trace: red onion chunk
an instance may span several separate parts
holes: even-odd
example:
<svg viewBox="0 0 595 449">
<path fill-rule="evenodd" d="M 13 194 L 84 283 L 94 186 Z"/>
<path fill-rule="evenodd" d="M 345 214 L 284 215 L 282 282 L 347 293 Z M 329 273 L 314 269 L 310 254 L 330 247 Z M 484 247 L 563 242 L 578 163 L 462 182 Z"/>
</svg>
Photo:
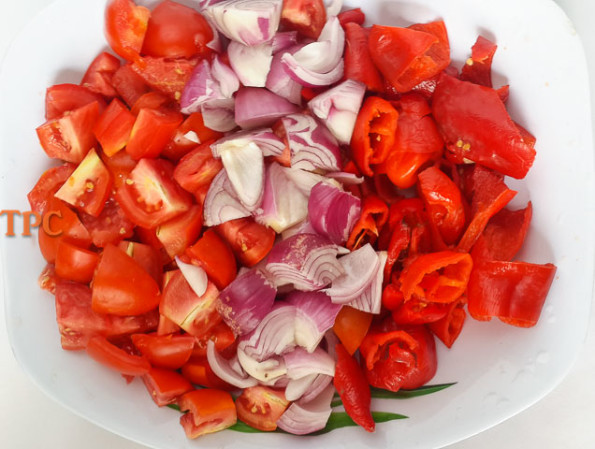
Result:
<svg viewBox="0 0 595 449">
<path fill-rule="evenodd" d="M 335 16 L 339 14 L 343 5 L 343 0 L 325 0 L 325 4 L 327 15 L 328 16 Z"/>
<path fill-rule="evenodd" d="M 223 319 L 236 335 L 243 335 L 250 332 L 255 329 L 264 318 L 272 309 L 275 298 L 277 292 L 275 288 L 268 280 L 262 271 L 257 269 L 251 269 L 251 270 L 239 276 L 230 284 L 220 292 L 220 300 L 218 309 Z"/>
<path fill-rule="evenodd" d="M 214 157 L 220 157 L 221 152 L 229 145 L 240 147 L 246 145 L 252 141 L 261 149 L 263 156 L 278 156 L 282 154 L 285 148 L 285 143 L 275 135 L 271 128 L 262 128 L 264 129 L 242 131 L 234 133 L 220 139 L 211 145 L 211 149 Z"/>
<path fill-rule="evenodd" d="M 282 32 L 277 32 L 274 37 L 272 41 L 272 49 L 274 54 L 287 49 L 296 45 L 298 39 L 298 35 L 297 31 L 284 31 Z"/>
<path fill-rule="evenodd" d="M 202 13 L 211 19 L 219 31 L 231 40 L 247 45 L 257 45 L 272 40 L 279 26 L 283 0 L 227 0 L 207 6 Z"/>
<path fill-rule="evenodd" d="M 290 401 L 295 401 L 301 398 L 308 390 L 317 378 L 319 375 L 315 373 L 296 379 L 289 379 L 285 388 L 285 398 Z"/>
<path fill-rule="evenodd" d="M 333 376 L 329 376 L 324 374 L 318 374 L 301 397 L 301 400 L 304 404 L 313 400 L 324 391 L 333 380 Z"/>
<path fill-rule="evenodd" d="M 235 101 L 233 97 L 228 99 L 223 99 L 211 100 L 201 105 L 201 112 L 205 126 L 213 130 L 220 132 L 227 132 L 236 128 L 237 126 L 235 122 Z"/>
<path fill-rule="evenodd" d="M 289 228 L 282 232 L 281 237 L 282 240 L 285 240 L 297 234 L 310 233 L 316 234 L 316 232 L 309 221 L 307 217 L 304 220 Z"/>
<path fill-rule="evenodd" d="M 282 119 L 282 123 L 286 133 L 291 153 L 291 163 L 292 167 L 309 171 L 314 171 L 319 169 L 327 171 L 337 171 L 341 170 L 341 155 L 339 145 L 334 137 L 327 128 L 313 117 L 303 114 L 293 114 L 287 116 Z"/>
<path fill-rule="evenodd" d="M 296 105 L 300 105 L 302 100 L 301 93 L 303 86 L 292 78 L 286 70 L 281 61 L 284 53 L 280 52 L 274 55 L 271 63 L 266 82 L 266 88 L 274 93 Z"/>
<path fill-rule="evenodd" d="M 250 211 L 254 211 L 259 206 L 262 199 L 264 187 L 264 157 L 259 147 L 253 142 L 249 142 L 241 146 L 230 145 L 222 145 L 219 149 L 220 156 L 230 182 L 234 189 L 237 197 L 245 208 Z"/>
<path fill-rule="evenodd" d="M 364 96 L 367 87 L 362 83 L 354 80 L 349 79 L 336 86 L 318 95 L 309 102 L 308 106 L 317 117 L 322 120 L 340 144 L 346 145 L 350 143 L 355 124 Z"/>
<path fill-rule="evenodd" d="M 311 353 L 300 347 L 296 347 L 293 351 L 287 353 L 283 356 L 287 372 L 287 376 L 291 379 L 299 379 L 312 374 L 325 374 L 333 377 L 335 373 L 335 360 L 331 357 L 324 350 L 317 348 Z"/>
<path fill-rule="evenodd" d="M 290 177 L 287 172 L 292 169 L 286 168 L 275 162 L 267 166 L 266 179 L 264 189 L 263 198 L 260 211 L 255 216 L 256 220 L 260 223 L 268 226 L 280 233 L 302 221 L 307 217 L 308 211 L 308 198 L 295 184 Z"/>
<path fill-rule="evenodd" d="M 264 87 L 266 83 L 268 74 L 271 67 L 273 47 L 272 42 L 268 42 L 252 46 L 247 46 L 232 40 L 229 45 L 227 50 L 231 66 L 234 70 L 239 79 L 244 86 L 260 87 Z"/>
<path fill-rule="evenodd" d="M 379 267 L 375 276 L 370 284 L 360 296 L 347 305 L 362 311 L 374 314 L 379 314 L 381 310 L 382 298 L 382 289 L 384 274 L 384 268 L 387 258 L 387 253 L 383 251 L 378 253 L 379 263 Z"/>
<path fill-rule="evenodd" d="M 298 234 L 276 244 L 269 254 L 266 268 L 273 277 L 274 281 L 277 286 L 292 284 L 295 289 L 303 291 L 314 291 L 323 288 L 342 275 L 344 271 L 342 264 L 337 260 L 338 248 L 327 239 L 315 234 Z"/>
<path fill-rule="evenodd" d="M 223 169 L 216 175 L 211 184 L 205 198 L 203 217 L 205 226 L 214 226 L 235 219 L 250 216 L 251 214 L 241 203 L 237 197 L 235 191 L 228 178 L 226 170 Z"/>
<path fill-rule="evenodd" d="M 326 294 L 321 292 L 303 292 L 295 291 L 286 296 L 286 301 L 296 307 L 295 339 L 297 344 L 310 352 L 315 351 L 327 331 L 333 327 L 336 318 L 342 306 L 339 304 L 334 304 Z"/>
<path fill-rule="evenodd" d="M 357 299 L 368 287 L 376 277 L 377 273 L 380 268 L 380 261 L 378 255 L 369 243 L 360 248 L 340 258 L 339 261 L 343 269 L 344 274 L 332 281 L 331 287 L 324 290 L 327 295 L 331 297 L 332 301 L 337 304 L 346 304 Z"/>
<path fill-rule="evenodd" d="M 342 79 L 344 63 L 342 59 L 345 41 L 345 34 L 337 17 L 329 17 L 317 41 L 306 45 L 293 54 L 288 52 L 283 54 L 281 61 L 289 75 L 302 85 L 312 87 L 330 85 Z"/>
<path fill-rule="evenodd" d="M 338 245 L 344 245 L 347 241 L 350 234 L 361 213 L 361 200 L 350 193 L 343 191 L 337 187 L 324 183 L 319 183 L 313 187 L 309 200 L 308 207 L 309 220 L 317 233 L 328 238 L 334 243 Z"/>
<path fill-rule="evenodd" d="M 332 172 L 325 175 L 328 178 L 334 179 L 344 185 L 358 185 L 364 183 L 364 178 L 355 174 L 346 172 Z"/>
<path fill-rule="evenodd" d="M 211 368 L 216 375 L 223 380 L 228 383 L 239 388 L 248 388 L 258 384 L 257 380 L 247 375 L 242 369 L 237 362 L 237 357 L 229 361 L 216 352 L 215 347 L 215 343 L 211 340 L 207 340 L 207 359 Z"/>
<path fill-rule="evenodd" d="M 257 380 L 259 384 L 272 386 L 276 384 L 280 379 L 286 375 L 287 371 L 283 357 L 274 356 L 270 357 L 263 361 L 259 361 L 245 353 L 242 349 L 238 347 L 237 352 L 238 359 L 243 369 L 253 378 Z"/>
<path fill-rule="evenodd" d="M 331 384 L 326 387 L 316 398 L 308 402 L 303 401 L 303 399 L 293 402 L 280 418 L 277 422 L 278 427 L 287 432 L 298 435 L 304 435 L 315 432 L 324 428 L 332 412 L 331 404 L 335 391 L 334 385 Z"/>
<path fill-rule="evenodd" d="M 292 350 L 295 346 L 295 330 L 296 308 L 292 305 L 279 301 L 274 304 L 270 312 L 266 315 L 253 331 L 240 337 L 238 347 L 249 357 L 254 359 L 259 362 L 264 361 L 276 355 L 280 355 Z"/>
<path fill-rule="evenodd" d="M 235 121 L 237 125 L 243 128 L 253 128 L 270 126 L 279 119 L 287 115 L 295 113 L 298 109 L 296 105 L 264 88 L 248 87 L 240 89 L 236 95 L 235 114 Z"/>
</svg>

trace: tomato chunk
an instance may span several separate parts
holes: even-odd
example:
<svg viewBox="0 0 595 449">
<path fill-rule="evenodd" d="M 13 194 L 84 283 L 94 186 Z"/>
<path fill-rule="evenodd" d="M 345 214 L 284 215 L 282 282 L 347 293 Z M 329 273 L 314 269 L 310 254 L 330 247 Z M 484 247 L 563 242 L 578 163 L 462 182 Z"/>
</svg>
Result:
<svg viewBox="0 0 595 449">
<path fill-rule="evenodd" d="M 181 368 L 190 358 L 195 342 L 195 337 L 189 335 L 173 334 L 167 335 L 145 334 L 135 334 L 131 336 L 134 346 L 148 359 L 152 366 L 165 369 L 174 370 Z"/>
<path fill-rule="evenodd" d="M 178 401 L 181 410 L 188 412 L 180 417 L 180 422 L 183 427 L 188 438 L 194 439 L 201 435 L 216 432 L 227 428 L 233 425 L 237 422 L 237 416 L 235 404 L 230 393 L 221 390 L 211 389 L 200 389 L 184 394 Z"/>
<path fill-rule="evenodd" d="M 153 401 L 160 407 L 176 402 L 177 399 L 184 394 L 194 390 L 194 388 L 189 381 L 176 371 L 157 368 L 151 368 L 148 373 L 144 374 L 142 378 L 145 385 Z"/>
<path fill-rule="evenodd" d="M 288 407 L 290 403 L 285 397 L 283 391 L 263 386 L 255 386 L 243 390 L 241 395 L 237 398 L 236 403 L 238 418 L 253 428 L 264 431 L 273 431 L 277 429 L 277 422 Z"/>
<path fill-rule="evenodd" d="M 112 344 L 105 337 L 99 336 L 95 336 L 90 339 L 86 349 L 88 355 L 95 360 L 107 367 L 126 375 L 134 376 L 147 374 L 150 369 L 150 363 L 143 357 L 132 355 Z"/>
<path fill-rule="evenodd" d="M 135 118 L 125 105 L 119 99 L 115 98 L 100 116 L 95 125 L 93 131 L 102 148 L 104 153 L 108 156 L 112 156 L 127 145 L 135 120 Z"/>
<path fill-rule="evenodd" d="M 148 24 L 150 13 L 148 9 L 142 6 L 138 6 L 131 0 L 109 0 L 106 6 L 105 13 L 105 35 L 108 43 L 114 52 L 123 58 L 132 61 L 139 57 Z"/>
<path fill-rule="evenodd" d="M 218 236 L 214 230 L 208 229 L 196 243 L 187 249 L 186 254 L 191 258 L 192 262 L 202 267 L 206 272 L 209 277 L 219 289 L 223 289 L 235 279 L 237 272 L 235 257 L 232 251 L 222 238 Z"/>
</svg>

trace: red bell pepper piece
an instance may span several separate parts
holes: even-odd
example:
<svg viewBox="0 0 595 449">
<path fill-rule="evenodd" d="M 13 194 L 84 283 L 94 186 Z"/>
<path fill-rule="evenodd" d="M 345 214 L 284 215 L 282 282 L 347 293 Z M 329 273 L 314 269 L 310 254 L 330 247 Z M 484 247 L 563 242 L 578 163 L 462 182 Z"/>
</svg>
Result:
<svg viewBox="0 0 595 449">
<path fill-rule="evenodd" d="M 465 311 L 466 297 L 462 296 L 457 300 L 447 305 L 448 309 L 446 315 L 442 318 L 434 322 L 428 324 L 429 329 L 433 332 L 435 336 L 439 339 L 450 349 L 461 332 L 467 315 Z"/>
<path fill-rule="evenodd" d="M 335 370 L 334 383 L 336 389 L 343 403 L 346 412 L 352 418 L 354 422 L 363 427 L 367 431 L 372 433 L 375 429 L 375 422 L 372 416 L 370 408 L 371 404 L 371 394 L 369 385 L 356 359 L 351 356 L 340 342 L 335 348 L 337 356 L 337 361 Z"/>
<path fill-rule="evenodd" d="M 424 200 L 432 228 L 436 230 L 438 234 L 438 238 L 448 245 L 451 245 L 457 242 L 463 231 L 466 223 L 465 210 L 461 193 L 457 185 L 443 172 L 437 166 L 432 166 L 421 172 L 418 176 L 418 190 L 420 197 Z"/>
<path fill-rule="evenodd" d="M 369 242 L 373 244 L 376 240 L 382 228 L 388 220 L 389 209 L 387 205 L 374 194 L 370 194 L 363 199 L 360 217 L 354 226 L 346 245 L 349 250 L 354 250 Z"/>
<path fill-rule="evenodd" d="M 490 261 L 484 261 L 476 266 L 471 274 L 468 287 L 468 311 L 473 318 L 484 321 L 496 317 L 509 324 L 520 327 L 533 327 L 538 320 L 556 271 L 556 266 L 550 263 L 541 265 L 524 262 Z"/>
<path fill-rule="evenodd" d="M 355 8 L 349 10 L 343 11 L 337 15 L 340 23 L 343 28 L 346 28 L 346 25 L 350 23 L 354 23 L 358 25 L 363 25 L 365 21 L 365 15 L 363 11 L 359 8 Z"/>
<path fill-rule="evenodd" d="M 368 44 L 368 40 L 369 30 L 362 28 L 361 24 L 351 21 L 342 25 L 344 29 L 346 43 L 344 57 L 344 75 L 345 79 L 351 79 L 359 81 L 366 85 L 368 90 L 376 92 L 382 92 L 384 87 L 382 78 L 372 60 Z"/>
<path fill-rule="evenodd" d="M 497 49 L 497 45 L 482 36 L 478 36 L 476 41 L 472 48 L 471 57 L 467 59 L 466 64 L 462 67 L 460 79 L 466 81 L 485 86 L 492 87 L 491 69 L 493 57 Z"/>
<path fill-rule="evenodd" d="M 400 277 L 401 287 L 406 302 L 413 298 L 424 299 L 428 302 L 449 303 L 460 297 L 466 289 L 473 264 L 471 257 L 468 253 L 449 251 L 442 251 L 433 253 L 423 254 L 412 259 L 402 272 Z"/>
<path fill-rule="evenodd" d="M 494 260 L 511 261 L 520 249 L 528 231 L 532 215 L 532 205 L 530 201 L 526 208 L 513 211 L 507 209 L 503 209 L 491 218 L 486 227 L 472 248 L 471 255 L 475 263 L 484 260 Z"/>
<path fill-rule="evenodd" d="M 445 69 L 450 63 L 448 39 L 443 23 L 437 22 L 432 24 L 417 25 L 417 30 L 413 27 L 405 28 L 374 25 L 371 30 L 369 40 L 370 53 L 376 66 L 396 91 L 402 93 L 407 92 L 424 80 L 430 79 Z"/>
<path fill-rule="evenodd" d="M 432 379 L 437 369 L 437 363 L 435 341 L 430 331 L 424 325 L 410 326 L 399 328 L 390 318 L 369 332 L 359 348 L 363 358 L 364 372 L 370 385 L 396 392 L 401 389 L 412 389 L 420 387 Z"/>
<path fill-rule="evenodd" d="M 506 206 L 514 197 L 517 192 L 508 188 L 503 180 L 503 176 L 491 170 L 476 164 L 465 177 L 464 183 L 467 184 L 464 189 L 468 196 L 471 196 L 471 220 L 461 239 L 458 244 L 457 249 L 461 251 L 469 251 L 475 243 L 485 228 L 489 220 L 493 216 Z"/>
<path fill-rule="evenodd" d="M 370 165 L 384 162 L 395 142 L 395 133 L 397 128 L 398 114 L 397 110 L 387 101 L 379 97 L 372 96 L 366 99 L 357 117 L 351 142 L 353 160 L 356 164 L 362 174 L 368 176 L 373 176 L 374 173 Z"/>
<path fill-rule="evenodd" d="M 432 105 L 433 115 L 446 143 L 447 158 L 457 163 L 472 161 L 498 171 L 503 174 L 519 179 L 524 178 L 533 163 L 536 153 L 531 144 L 527 142 L 509 115 L 497 92 L 491 88 L 460 80 L 443 73 L 434 93 Z"/>
<path fill-rule="evenodd" d="M 403 96 L 397 104 L 399 115 L 397 129 L 395 137 L 395 143 L 380 171 L 385 172 L 393 184 L 402 189 L 410 188 L 416 183 L 418 172 L 440 158 L 443 154 L 444 142 L 433 119 L 430 115 L 431 110 L 426 100 L 420 94 L 408 94 Z"/>
<path fill-rule="evenodd" d="M 422 299 L 417 298 L 413 298 L 397 307 L 392 313 L 393 320 L 400 325 L 411 325 L 431 323 L 441 320 L 447 315 L 450 304 L 442 303 L 428 302 Z"/>
</svg>

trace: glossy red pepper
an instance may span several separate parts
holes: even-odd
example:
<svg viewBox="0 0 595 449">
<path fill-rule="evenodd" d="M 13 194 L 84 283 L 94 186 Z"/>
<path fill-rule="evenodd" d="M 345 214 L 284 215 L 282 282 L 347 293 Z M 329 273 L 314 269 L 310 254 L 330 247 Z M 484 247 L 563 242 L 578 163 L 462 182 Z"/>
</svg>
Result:
<svg viewBox="0 0 595 449">
<path fill-rule="evenodd" d="M 363 175 L 369 176 L 373 176 L 374 172 L 370 166 L 373 164 L 379 164 L 385 161 L 395 141 L 395 133 L 397 128 L 398 114 L 397 110 L 387 101 L 379 97 L 372 96 L 366 99 L 357 117 L 351 142 L 352 154 L 352 158 Z"/>
<path fill-rule="evenodd" d="M 521 327 L 533 327 L 537 322 L 556 272 L 556 266 L 550 263 L 541 265 L 524 262 L 484 261 L 476 266 L 472 271 L 468 287 L 468 310 L 471 316 L 479 320 L 489 320 L 494 316 L 509 324 Z"/>
<path fill-rule="evenodd" d="M 466 289 L 473 264 L 471 257 L 468 253 L 449 251 L 442 251 L 419 255 L 413 258 L 406 266 L 400 276 L 401 288 L 406 302 L 414 298 L 422 299 L 428 302 L 443 303 L 449 303 L 460 297 Z"/>
<path fill-rule="evenodd" d="M 395 309 L 392 313 L 393 320 L 400 325 L 411 325 L 431 323 L 438 321 L 444 318 L 448 312 L 449 305 L 451 304 L 430 302 L 417 298 L 410 299 L 412 300 L 404 302 Z"/>
<path fill-rule="evenodd" d="M 352 21 L 341 25 L 344 27 L 346 43 L 344 57 L 344 75 L 345 79 L 351 79 L 362 82 L 370 90 L 376 92 L 382 92 L 384 85 L 382 78 L 372 60 L 368 44 L 368 39 L 369 31 L 357 23 Z"/>
<path fill-rule="evenodd" d="M 354 250 L 369 242 L 373 244 L 376 240 L 382 228 L 388 220 L 389 209 L 387 205 L 375 195 L 371 194 L 363 198 L 360 218 L 356 223 L 350 235 L 346 245 L 349 250 Z"/>
<path fill-rule="evenodd" d="M 491 69 L 493 57 L 497 49 L 497 45 L 482 36 L 478 36 L 476 41 L 472 48 L 471 57 L 467 59 L 466 64 L 462 67 L 460 79 L 489 87 L 492 87 Z"/>
<path fill-rule="evenodd" d="M 341 399 L 346 412 L 352 418 L 354 422 L 363 427 L 367 431 L 372 433 L 375 429 L 375 422 L 372 416 L 370 408 L 371 404 L 371 395 L 370 388 L 362 370 L 355 358 L 352 357 L 343 346 L 340 342 L 335 348 L 337 356 L 337 361 L 335 369 L 334 384 L 337 391 Z"/>
<path fill-rule="evenodd" d="M 472 161 L 498 171 L 505 175 L 520 179 L 524 177 L 532 165 L 535 157 L 535 151 L 530 142 L 525 141 L 519 129 L 510 117 L 497 92 L 491 88 L 460 80 L 446 74 L 442 74 L 433 96 L 432 111 L 446 144 L 448 159 L 458 163 Z"/>
<path fill-rule="evenodd" d="M 465 311 L 466 297 L 462 296 L 457 300 L 447 305 L 448 309 L 446 315 L 442 318 L 434 322 L 428 324 L 429 329 L 433 332 L 435 336 L 439 339 L 450 349 L 461 332 L 467 315 Z"/>
</svg>

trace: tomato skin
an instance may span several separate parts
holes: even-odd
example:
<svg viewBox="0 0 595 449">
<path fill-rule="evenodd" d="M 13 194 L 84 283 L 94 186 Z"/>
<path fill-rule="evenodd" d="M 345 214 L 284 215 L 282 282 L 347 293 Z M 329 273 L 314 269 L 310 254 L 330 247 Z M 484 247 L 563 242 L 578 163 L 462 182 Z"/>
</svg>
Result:
<svg viewBox="0 0 595 449">
<path fill-rule="evenodd" d="M 71 175 L 76 167 L 74 164 L 67 163 L 48 169 L 42 174 L 33 188 L 28 194 L 27 197 L 32 211 L 33 211 L 41 216 L 47 211 L 49 201 L 54 194 L 64 183 Z"/>
<path fill-rule="evenodd" d="M 55 265 L 56 267 L 56 273 L 60 278 L 82 283 L 86 284 L 92 280 L 95 269 L 99 261 L 99 255 L 95 252 L 80 248 L 63 240 L 58 243 Z"/>
<path fill-rule="evenodd" d="M 192 357 L 193 359 L 197 358 L 201 359 L 207 357 L 207 347 L 208 341 L 214 341 L 216 352 L 223 355 L 224 357 L 231 356 L 235 353 L 237 346 L 236 336 L 231 328 L 223 321 L 221 321 L 216 325 L 206 334 L 199 338 L 196 338 L 196 343 L 194 348 Z"/>
<path fill-rule="evenodd" d="M 160 407 L 176 402 L 177 398 L 184 394 L 194 390 L 192 384 L 176 371 L 165 369 L 155 368 L 151 368 L 148 373 L 144 374 L 142 379 L 152 399 Z"/>
<path fill-rule="evenodd" d="M 116 199 L 129 219 L 135 224 L 144 228 L 151 229 L 189 210 L 192 203 L 191 196 L 175 183 L 172 178 L 173 167 L 167 160 L 141 159 L 130 173 L 125 183 L 120 186 L 116 193 Z"/>
<path fill-rule="evenodd" d="M 105 202 L 102 212 L 96 217 L 83 213 L 79 213 L 80 220 L 88 231 L 93 244 L 98 247 L 102 248 L 110 244 L 118 244 L 121 240 L 132 237 L 134 230 L 134 225 L 126 216 L 116 201 L 111 197 Z"/>
<path fill-rule="evenodd" d="M 138 58 L 141 50 L 150 15 L 150 11 L 146 8 L 141 6 L 137 6 L 132 0 L 109 0 L 105 9 L 105 36 L 108 43 L 114 52 L 126 60 L 132 61 Z"/>
<path fill-rule="evenodd" d="M 134 71 L 131 64 L 127 63 L 122 65 L 114 74 L 112 78 L 112 83 L 118 94 L 129 107 L 133 107 L 136 101 L 143 95 L 151 91 L 150 86 L 145 82 L 143 78 Z"/>
<path fill-rule="evenodd" d="M 241 394 L 236 400 L 236 405 L 238 418 L 253 428 L 263 431 L 273 431 L 277 429 L 277 421 L 285 411 L 290 403 L 285 397 L 283 391 L 264 386 L 255 386 L 243 390 Z"/>
<path fill-rule="evenodd" d="M 99 116 L 99 106 L 98 102 L 93 102 L 74 110 L 70 114 L 48 121 L 36 129 L 40 143 L 47 155 L 51 158 L 61 159 L 68 162 L 80 163 L 89 150 L 95 145 L 96 141 L 95 137 L 92 131 L 95 123 Z"/>
<path fill-rule="evenodd" d="M 102 52 L 92 61 L 84 75 L 80 84 L 92 91 L 109 98 L 117 96 L 117 93 L 112 84 L 112 79 L 114 74 L 120 67 L 120 60 L 116 57 L 106 52 Z"/>
<path fill-rule="evenodd" d="M 145 83 L 153 89 L 169 95 L 175 99 L 179 99 L 184 88 L 190 79 L 193 71 L 197 63 L 197 59 L 175 58 L 158 58 L 147 56 L 140 59 L 131 65 L 131 68 L 143 79 Z"/>
<path fill-rule="evenodd" d="M 188 58 L 196 55 L 205 56 L 212 52 L 206 45 L 213 40 L 213 31 L 204 17 L 194 9 L 168 0 L 164 0 L 155 7 L 151 13 L 142 48 L 142 53 L 149 56 L 160 57 L 184 57 Z"/>
<path fill-rule="evenodd" d="M 99 117 L 93 129 L 94 135 L 101 145 L 104 153 L 109 157 L 121 150 L 127 145 L 135 120 L 135 118 L 125 105 L 119 99 L 114 98 L 107 108 L 103 112 Z"/>
<path fill-rule="evenodd" d="M 235 279 L 237 272 L 237 268 L 235 258 L 232 251 L 222 238 L 218 236 L 214 230 L 208 229 L 197 242 L 186 250 L 186 255 L 190 257 L 192 262 L 202 267 L 206 272 L 208 276 L 221 291 Z"/>
<path fill-rule="evenodd" d="M 281 15 L 281 23 L 288 29 L 295 30 L 304 36 L 313 39 L 318 38 L 327 19 L 326 10 L 323 0 L 284 0 Z"/>
<path fill-rule="evenodd" d="M 168 254 L 172 259 L 176 256 L 183 254 L 190 244 L 198 238 L 202 229 L 202 207 L 198 205 L 192 205 L 188 211 L 160 225 L 156 231 L 156 235 Z"/>
<path fill-rule="evenodd" d="M 214 158 L 210 147 L 211 141 L 206 141 L 182 157 L 176 166 L 174 173 L 174 179 L 186 190 L 191 193 L 194 193 L 202 187 L 209 186 L 211 182 L 223 167 L 221 160 Z"/>
<path fill-rule="evenodd" d="M 150 369 L 150 364 L 145 358 L 130 354 L 111 343 L 105 337 L 99 336 L 91 337 L 86 348 L 87 354 L 93 359 L 107 367 L 126 375 L 134 376 L 147 374 Z"/>
<path fill-rule="evenodd" d="M 128 241 L 121 241 L 118 245 L 118 247 L 131 257 L 156 281 L 159 286 L 161 286 L 163 278 L 163 266 L 159 252 L 149 245 L 141 243 Z"/>
<path fill-rule="evenodd" d="M 102 111 L 106 105 L 104 98 L 99 94 L 90 90 L 86 87 L 74 84 L 65 83 L 52 86 L 46 89 L 45 104 L 45 116 L 46 120 L 52 120 L 62 117 L 66 112 L 75 110 L 94 102 L 98 102 L 99 110 Z"/>
<path fill-rule="evenodd" d="M 221 390 L 213 389 L 200 389 L 185 394 L 180 397 L 178 401 L 181 411 L 186 412 L 179 420 L 188 438 L 193 439 L 201 435 L 216 432 L 227 428 L 233 425 L 237 422 L 237 416 L 235 404 L 230 393 Z"/>
<path fill-rule="evenodd" d="M 373 315 L 369 313 L 358 310 L 349 306 L 343 306 L 339 312 L 336 318 L 333 326 L 333 330 L 342 343 L 345 350 L 351 355 L 355 353 L 368 331 L 373 319 Z"/>
<path fill-rule="evenodd" d="M 174 133 L 183 120 L 182 115 L 174 112 L 166 113 L 162 111 L 152 109 L 142 108 L 139 112 L 132 128 L 126 150 L 133 158 L 137 160 L 143 158 L 153 158 L 158 157 L 167 144 L 171 139 Z"/>
<path fill-rule="evenodd" d="M 167 335 L 145 334 L 134 334 L 131 337 L 136 348 L 148 359 L 152 366 L 159 368 L 173 370 L 181 368 L 190 358 L 195 342 L 195 338 L 190 335 L 171 334 Z"/>
<path fill-rule="evenodd" d="M 182 366 L 181 372 L 184 377 L 193 384 L 202 386 L 208 388 L 214 388 L 227 391 L 232 391 L 237 389 L 237 388 L 220 379 L 212 370 L 206 357 L 196 358 L 198 357 L 192 357 L 187 363 Z"/>
<path fill-rule="evenodd" d="M 213 141 L 223 137 L 223 133 L 212 130 L 205 126 L 202 114 L 198 111 L 189 115 L 176 131 L 171 141 L 166 146 L 162 152 L 162 156 L 174 161 L 180 160 L 183 156 L 187 154 L 197 146 L 196 140 L 201 144 Z M 194 133 L 195 139 L 191 140 L 185 136 L 189 133 Z"/>
<path fill-rule="evenodd" d="M 263 260 L 272 248 L 275 240 L 276 234 L 274 230 L 255 222 L 253 218 L 242 218 L 226 222 L 215 227 L 215 231 L 226 241 L 240 262 L 247 267 L 251 267 Z"/>
<path fill-rule="evenodd" d="M 93 280 L 93 293 L 92 302 L 93 310 L 100 313 L 108 313 L 116 315 L 141 315 L 158 307 L 160 300 L 159 287 L 155 280 L 133 259 L 120 249 L 110 243 L 104 249 Z"/>
</svg>

